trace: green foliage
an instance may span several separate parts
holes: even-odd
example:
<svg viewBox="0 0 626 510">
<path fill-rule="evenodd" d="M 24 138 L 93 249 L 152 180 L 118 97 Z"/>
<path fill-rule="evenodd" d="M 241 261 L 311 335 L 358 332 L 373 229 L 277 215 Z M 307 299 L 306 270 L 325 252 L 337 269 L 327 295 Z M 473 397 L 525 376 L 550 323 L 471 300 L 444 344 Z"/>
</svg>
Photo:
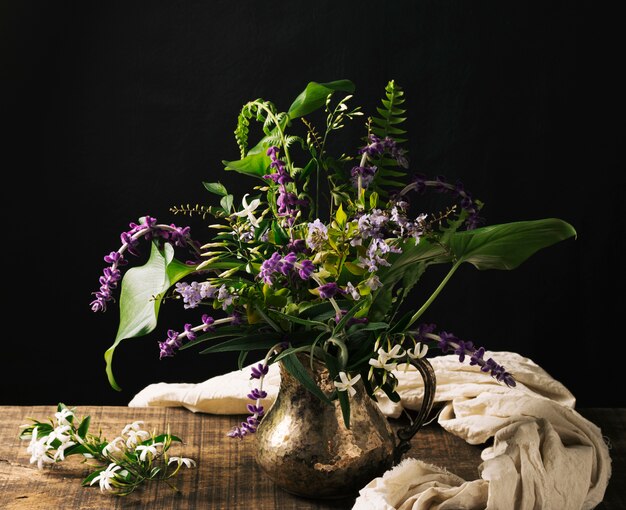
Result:
<svg viewBox="0 0 626 510">
<path fill-rule="evenodd" d="M 382 107 L 377 107 L 377 111 L 380 116 L 372 116 L 371 133 L 382 139 L 389 137 L 393 138 L 400 145 L 408 140 L 402 136 L 406 135 L 406 131 L 401 126 L 407 119 L 405 115 L 406 111 L 402 106 L 405 101 L 404 92 L 392 79 L 385 88 L 386 99 L 382 99 Z M 378 192 L 382 197 L 387 197 L 389 188 L 399 189 L 404 186 L 406 174 L 405 169 L 399 166 L 397 160 L 389 157 L 380 157 L 375 162 L 378 169 L 371 187 L 370 191 Z"/>
<path fill-rule="evenodd" d="M 163 248 L 159 248 L 156 243 L 152 243 L 150 257 L 144 266 L 128 269 L 122 281 L 122 289 L 119 302 L 120 312 L 120 319 L 117 333 L 113 345 L 105 352 L 106 370 L 111 386 L 117 390 L 121 390 L 114 378 L 112 364 L 114 351 L 123 339 L 139 337 L 148 334 L 156 328 L 159 309 L 165 292 L 175 283 L 194 271 L 194 266 L 184 264 L 174 258 L 174 249 L 169 243 L 165 243 Z"/>
</svg>

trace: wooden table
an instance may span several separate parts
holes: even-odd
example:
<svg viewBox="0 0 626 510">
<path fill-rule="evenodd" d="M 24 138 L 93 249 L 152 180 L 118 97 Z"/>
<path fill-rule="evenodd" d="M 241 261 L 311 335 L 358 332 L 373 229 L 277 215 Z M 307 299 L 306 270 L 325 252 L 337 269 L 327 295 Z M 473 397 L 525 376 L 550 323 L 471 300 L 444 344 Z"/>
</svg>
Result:
<svg viewBox="0 0 626 510">
<path fill-rule="evenodd" d="M 241 441 L 227 438 L 224 433 L 239 422 L 242 417 L 195 414 L 183 409 L 174 408 L 78 407 L 76 412 L 78 416 L 90 415 L 92 433 L 101 428 L 105 437 L 111 439 L 119 434 L 123 426 L 136 420 L 144 420 L 146 429 L 164 431 L 169 423 L 172 432 L 184 439 L 185 445 L 174 450 L 182 455 L 198 460 L 198 468 L 184 471 L 175 481 L 182 492 L 177 494 L 164 484 L 152 484 L 126 497 L 117 497 L 101 492 L 97 487 L 83 488 L 80 483 L 88 471 L 77 456 L 42 470 L 30 464 L 26 450 L 27 442 L 18 438 L 19 426 L 28 422 L 29 416 L 42 420 L 54 415 L 56 406 L 13 407 L 0 405 L 0 510 L 28 509 L 33 510 L 148 509 L 152 510 L 221 509 L 261 509 L 302 510 L 350 509 L 355 499 L 321 502 L 295 497 L 276 488 L 257 467 L 253 459 L 252 437 Z M 469 445 L 462 440 L 444 431 L 436 424 L 424 428 L 415 439 L 409 455 L 443 467 L 467 479 L 477 478 L 482 447 Z M 613 475 L 600 509 L 626 509 L 626 429 L 626 409 L 582 409 L 581 413 L 599 426 L 612 443 Z"/>
</svg>

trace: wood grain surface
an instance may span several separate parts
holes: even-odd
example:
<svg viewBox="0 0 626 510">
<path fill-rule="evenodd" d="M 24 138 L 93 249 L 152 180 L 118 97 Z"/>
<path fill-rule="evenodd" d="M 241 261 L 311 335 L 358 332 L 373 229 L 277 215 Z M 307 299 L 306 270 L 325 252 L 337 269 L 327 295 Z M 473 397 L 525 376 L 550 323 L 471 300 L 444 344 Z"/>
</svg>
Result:
<svg viewBox="0 0 626 510">
<path fill-rule="evenodd" d="M 26 407 L 0 406 L 0 510 L 35 510 L 78 509 L 82 510 L 145 509 L 155 510 L 220 509 L 263 509 L 300 510 L 350 509 L 354 502 L 354 494 L 343 500 L 313 501 L 291 495 L 275 487 L 256 465 L 253 458 L 253 436 L 242 441 L 228 438 L 224 434 L 240 421 L 241 417 L 197 414 L 177 408 L 77 407 L 76 414 L 80 416 L 91 415 L 91 432 L 101 429 L 104 436 L 111 439 L 119 434 L 125 425 L 136 420 L 144 420 L 146 429 L 162 431 L 169 425 L 172 433 L 186 441 L 183 446 L 176 446 L 172 453 L 196 459 L 199 467 L 184 471 L 174 480 L 181 492 L 175 492 L 164 483 L 153 483 L 125 497 L 116 497 L 101 492 L 97 487 L 83 488 L 80 482 L 89 470 L 78 457 L 71 457 L 64 462 L 39 470 L 29 463 L 29 456 L 26 452 L 27 441 L 19 440 L 19 425 L 28 423 L 29 416 L 42 420 L 54 414 L 56 406 L 38 406 Z M 482 446 L 471 446 L 434 424 L 426 427 L 414 438 L 409 456 L 442 466 L 467 479 L 477 478 Z M 600 509 L 626 509 L 626 491 L 623 485 L 626 473 L 626 409 L 587 409 L 580 412 L 599 426 L 612 444 L 613 476 Z"/>
</svg>

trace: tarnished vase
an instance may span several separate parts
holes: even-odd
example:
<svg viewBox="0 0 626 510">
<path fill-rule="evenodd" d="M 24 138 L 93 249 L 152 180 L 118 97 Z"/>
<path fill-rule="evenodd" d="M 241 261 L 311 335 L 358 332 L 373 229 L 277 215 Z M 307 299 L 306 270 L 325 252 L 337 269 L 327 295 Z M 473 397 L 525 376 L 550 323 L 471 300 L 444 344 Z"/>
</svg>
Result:
<svg viewBox="0 0 626 510">
<path fill-rule="evenodd" d="M 356 394 L 350 397 L 350 429 L 346 428 L 339 402 L 335 399 L 331 405 L 320 400 L 309 391 L 280 364 L 281 382 L 278 397 L 259 425 L 256 435 L 256 462 L 276 485 L 288 492 L 310 498 L 334 498 L 350 496 L 356 493 L 373 479 L 381 475 L 395 464 L 410 447 L 410 441 L 432 409 L 436 384 L 434 372 L 429 362 L 424 359 L 417 359 L 413 363 L 422 375 L 425 385 L 423 404 L 416 418 L 410 426 L 399 430 L 396 436 L 386 418 L 380 411 L 377 405 L 367 394 L 361 380 L 354 386 Z M 302 363 L 322 391 L 329 396 L 335 389 L 327 369 L 322 365 L 316 362 L 311 370 L 308 358 Z"/>
</svg>

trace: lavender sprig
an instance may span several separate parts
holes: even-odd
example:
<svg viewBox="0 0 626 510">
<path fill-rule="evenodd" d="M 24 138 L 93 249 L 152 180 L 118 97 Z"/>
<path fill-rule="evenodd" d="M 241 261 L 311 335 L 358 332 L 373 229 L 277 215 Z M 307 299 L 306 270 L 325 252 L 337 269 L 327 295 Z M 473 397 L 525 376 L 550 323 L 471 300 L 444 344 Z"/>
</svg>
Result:
<svg viewBox="0 0 626 510">
<path fill-rule="evenodd" d="M 430 340 L 434 340 L 439 348 L 444 354 L 451 351 L 458 356 L 461 363 L 465 361 L 466 356 L 470 357 L 469 365 L 478 365 L 482 372 L 489 373 L 497 380 L 505 384 L 510 387 L 516 387 L 516 382 L 512 375 L 503 366 L 499 364 L 492 358 L 485 360 L 484 357 L 485 349 L 482 347 L 476 348 L 472 341 L 465 341 L 460 339 L 451 333 L 443 331 L 438 334 L 433 333 L 437 327 L 433 324 L 421 324 L 416 333 L 416 338 L 421 341 Z"/>
<path fill-rule="evenodd" d="M 481 203 L 473 198 L 470 192 L 465 190 L 463 184 L 459 181 L 454 184 L 449 183 L 441 176 L 436 176 L 434 180 L 429 180 L 422 174 L 416 174 L 412 183 L 408 185 L 398 193 L 398 197 L 402 197 L 412 190 L 421 195 L 427 188 L 432 188 L 441 193 L 450 193 L 455 197 L 460 199 L 460 205 L 468 214 L 465 224 L 469 230 L 475 229 L 483 220 L 479 215 L 481 207 Z"/>
<path fill-rule="evenodd" d="M 132 255 L 138 255 L 137 249 L 140 239 L 151 240 L 157 237 L 169 242 L 178 247 L 191 247 L 199 256 L 200 252 L 196 242 L 190 238 L 190 227 L 178 227 L 174 225 L 157 224 L 157 220 L 147 215 L 140 224 L 130 223 L 130 230 L 122 233 L 120 237 L 122 243 L 119 249 L 105 256 L 104 261 L 111 265 L 103 270 L 103 276 L 99 277 L 100 289 L 92 294 L 96 297 L 90 305 L 93 312 L 106 311 L 107 303 L 113 299 L 113 293 L 121 279 L 121 274 L 119 267 L 128 264 L 124 254 L 127 252 Z"/>
<path fill-rule="evenodd" d="M 249 434 L 255 433 L 265 413 L 265 409 L 261 403 L 262 399 L 267 398 L 267 392 L 263 390 L 264 377 L 269 373 L 269 359 L 274 353 L 287 347 L 286 342 L 281 342 L 270 349 L 263 361 L 251 367 L 251 379 L 255 379 L 259 381 L 258 388 L 253 388 L 247 396 L 250 399 L 255 402 L 252 404 L 247 404 L 246 408 L 251 415 L 245 420 L 228 432 L 227 437 L 242 439 Z"/>
</svg>

